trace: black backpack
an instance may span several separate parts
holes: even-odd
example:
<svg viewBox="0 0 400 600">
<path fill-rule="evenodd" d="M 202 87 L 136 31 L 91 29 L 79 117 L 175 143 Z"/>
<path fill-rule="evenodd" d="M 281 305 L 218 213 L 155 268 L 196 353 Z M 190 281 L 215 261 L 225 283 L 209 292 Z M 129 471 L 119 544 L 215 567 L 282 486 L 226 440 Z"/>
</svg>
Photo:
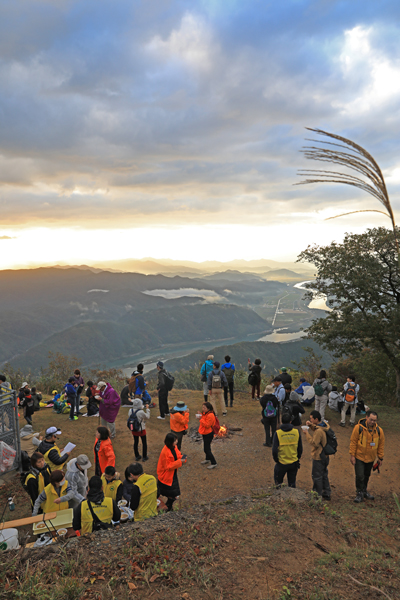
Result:
<svg viewBox="0 0 400 600">
<path fill-rule="evenodd" d="M 282 417 L 284 414 L 288 414 L 290 418 L 290 422 L 292 421 L 293 417 L 293 412 L 291 407 L 288 403 L 284 403 L 282 409 Z"/>
<path fill-rule="evenodd" d="M 175 379 L 174 378 L 169 372 L 165 371 L 164 374 L 164 381 L 167 391 L 171 391 L 173 388 Z"/>
<path fill-rule="evenodd" d="M 128 429 L 129 429 L 133 432 L 139 432 L 141 429 L 141 425 L 140 421 L 137 416 L 137 413 L 142 409 L 138 409 L 134 412 L 132 408 L 131 410 L 128 417 L 127 424 Z"/>
<path fill-rule="evenodd" d="M 224 373 L 228 383 L 232 383 L 234 379 L 234 372 L 232 368 L 225 368 L 221 370 L 224 372 Z"/>
<path fill-rule="evenodd" d="M 250 373 L 248 377 L 248 383 L 252 386 L 256 386 L 259 380 L 256 374 L 257 373 L 251 372 Z"/>
<path fill-rule="evenodd" d="M 324 452 L 327 456 L 335 454 L 337 451 L 338 443 L 336 435 L 333 430 L 330 427 L 326 432 L 325 430 L 327 442 L 324 448 L 323 449 Z"/>
</svg>

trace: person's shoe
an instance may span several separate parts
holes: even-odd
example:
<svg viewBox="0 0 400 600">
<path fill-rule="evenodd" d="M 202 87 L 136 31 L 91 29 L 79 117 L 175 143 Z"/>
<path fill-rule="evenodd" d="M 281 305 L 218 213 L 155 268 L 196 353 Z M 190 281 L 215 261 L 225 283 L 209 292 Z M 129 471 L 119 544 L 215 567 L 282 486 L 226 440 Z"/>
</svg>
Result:
<svg viewBox="0 0 400 600">
<path fill-rule="evenodd" d="M 143 457 L 142 462 L 145 462 L 149 460 L 149 457 L 147 456 L 145 457 Z"/>
<path fill-rule="evenodd" d="M 375 499 L 374 496 L 367 491 L 365 489 L 364 494 L 364 498 L 369 500 L 373 500 Z"/>
<path fill-rule="evenodd" d="M 263 446 L 268 447 L 272 447 L 272 444 L 265 442 L 267 443 L 263 443 Z"/>
<path fill-rule="evenodd" d="M 69 420 L 72 421 L 75 419 L 73 417 L 69 417 Z"/>
<path fill-rule="evenodd" d="M 346 426 L 345 423 L 340 422 L 342 423 L 338 424 L 342 427 L 345 427 Z"/>
<path fill-rule="evenodd" d="M 142 456 L 140 455 L 136 456 L 135 455 L 135 460 L 138 461 L 142 459 Z"/>
<path fill-rule="evenodd" d="M 155 408 L 156 406 L 157 405 L 153 402 L 154 403 L 149 404 L 149 408 Z"/>
<path fill-rule="evenodd" d="M 357 492 L 356 498 L 354 500 L 355 503 L 359 503 L 363 502 L 364 497 L 364 493 L 362 492 Z"/>
<path fill-rule="evenodd" d="M 225 412 L 222 413 L 222 416 L 226 416 L 227 414 L 226 410 Z"/>
<path fill-rule="evenodd" d="M 354 422 L 350 422 L 350 426 L 354 426 L 356 424 Z"/>
<path fill-rule="evenodd" d="M 208 464 L 212 461 L 208 460 L 204 460 L 199 464 L 206 465 L 204 464 Z"/>
<path fill-rule="evenodd" d="M 132 407 L 133 405 L 133 403 L 126 402 L 120 406 L 122 407 L 120 408 L 127 407 Z"/>
<path fill-rule="evenodd" d="M 164 420 L 165 420 L 165 417 L 157 416 L 157 419 Z"/>
<path fill-rule="evenodd" d="M 76 421 L 77 419 L 78 421 L 78 417 L 76 414 L 73 419 Z"/>
<path fill-rule="evenodd" d="M 207 467 L 209 470 L 213 469 L 217 467 L 217 464 L 212 464 Z"/>
<path fill-rule="evenodd" d="M 331 496 L 323 496 L 325 495 L 322 496 L 323 500 L 330 501 L 331 501 Z"/>
</svg>

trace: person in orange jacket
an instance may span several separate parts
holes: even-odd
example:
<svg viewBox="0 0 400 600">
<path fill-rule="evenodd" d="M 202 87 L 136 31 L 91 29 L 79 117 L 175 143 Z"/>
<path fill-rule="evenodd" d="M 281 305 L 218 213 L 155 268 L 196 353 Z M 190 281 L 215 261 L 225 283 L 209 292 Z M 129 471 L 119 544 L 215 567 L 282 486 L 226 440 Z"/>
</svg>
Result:
<svg viewBox="0 0 400 600">
<path fill-rule="evenodd" d="M 115 467 L 115 455 L 110 437 L 110 432 L 107 427 L 99 426 L 96 432 L 96 439 L 94 447 L 95 470 L 95 474 L 101 477 L 107 466 L 111 466 Z"/>
<path fill-rule="evenodd" d="M 360 420 L 353 430 L 350 441 L 350 462 L 355 468 L 357 494 L 354 502 L 359 503 L 365 499 L 374 500 L 374 496 L 367 491 L 367 487 L 373 465 L 376 461 L 379 468 L 383 460 L 384 456 L 385 437 L 382 428 L 377 425 L 378 415 L 375 411 L 368 410 L 366 414 L 366 417 Z"/>
<path fill-rule="evenodd" d="M 178 401 L 175 407 L 171 410 L 170 415 L 170 424 L 171 432 L 175 434 L 178 440 L 177 448 L 181 451 L 182 440 L 183 436 L 187 433 L 189 421 L 189 409 L 186 405 L 184 401 Z"/>
<path fill-rule="evenodd" d="M 166 503 L 168 511 L 172 511 L 174 502 L 180 495 L 180 490 L 177 471 L 187 460 L 186 456 L 181 454 L 177 446 L 178 441 L 176 435 L 172 433 L 168 433 L 165 438 L 164 443 L 165 444 L 160 454 L 157 466 L 157 473 L 158 481 L 157 485 L 159 498 L 160 494 L 168 499 Z"/>
<path fill-rule="evenodd" d="M 209 401 L 202 404 L 202 413 L 197 413 L 196 418 L 200 419 L 199 432 L 203 438 L 203 444 L 205 455 L 205 460 L 201 461 L 201 464 L 207 464 L 209 469 L 213 469 L 217 467 L 217 463 L 215 458 L 211 451 L 211 446 L 214 436 L 213 428 L 216 422 L 216 419 L 213 406 Z"/>
</svg>

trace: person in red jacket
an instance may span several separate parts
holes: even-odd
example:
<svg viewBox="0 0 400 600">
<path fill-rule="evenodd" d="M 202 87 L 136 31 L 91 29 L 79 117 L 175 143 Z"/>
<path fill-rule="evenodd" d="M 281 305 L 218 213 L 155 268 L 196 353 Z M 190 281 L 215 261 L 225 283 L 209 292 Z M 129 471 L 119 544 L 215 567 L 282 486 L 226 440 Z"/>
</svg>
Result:
<svg viewBox="0 0 400 600">
<path fill-rule="evenodd" d="M 178 441 L 176 435 L 172 433 L 168 433 L 165 438 L 164 443 L 165 444 L 160 454 L 157 466 L 158 487 L 158 496 L 162 495 L 167 498 L 166 504 L 168 511 L 172 511 L 174 502 L 180 495 L 180 490 L 177 471 L 187 460 L 186 456 L 181 454 L 177 446 Z"/>
<path fill-rule="evenodd" d="M 115 467 L 115 455 L 110 437 L 110 432 L 107 427 L 99 426 L 96 432 L 96 439 L 94 447 L 95 469 L 95 474 L 101 477 L 107 466 L 111 466 Z"/>
<path fill-rule="evenodd" d="M 217 463 L 215 458 L 211 451 L 211 446 L 214 436 L 213 428 L 216 421 L 213 405 L 209 402 L 204 402 L 202 408 L 202 413 L 197 413 L 196 418 L 200 419 L 199 432 L 203 438 L 203 444 L 205 455 L 205 460 L 201 461 L 201 464 L 209 464 L 208 469 L 213 469 L 217 467 Z"/>
</svg>

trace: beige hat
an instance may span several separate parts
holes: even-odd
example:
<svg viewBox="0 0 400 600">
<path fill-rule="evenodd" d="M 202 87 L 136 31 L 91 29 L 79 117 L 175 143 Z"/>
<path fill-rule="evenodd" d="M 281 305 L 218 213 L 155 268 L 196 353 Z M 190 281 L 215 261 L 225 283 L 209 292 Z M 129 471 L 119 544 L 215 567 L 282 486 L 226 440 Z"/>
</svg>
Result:
<svg viewBox="0 0 400 600">
<path fill-rule="evenodd" d="M 97 385 L 97 388 L 100 389 L 103 387 L 104 387 L 108 384 L 106 382 L 100 381 L 99 381 Z"/>
<path fill-rule="evenodd" d="M 207 358 L 207 360 L 214 360 L 214 355 L 209 355 Z"/>
<path fill-rule="evenodd" d="M 271 385 L 267 385 L 265 389 L 265 394 L 273 394 L 274 392 L 274 387 Z"/>
</svg>

